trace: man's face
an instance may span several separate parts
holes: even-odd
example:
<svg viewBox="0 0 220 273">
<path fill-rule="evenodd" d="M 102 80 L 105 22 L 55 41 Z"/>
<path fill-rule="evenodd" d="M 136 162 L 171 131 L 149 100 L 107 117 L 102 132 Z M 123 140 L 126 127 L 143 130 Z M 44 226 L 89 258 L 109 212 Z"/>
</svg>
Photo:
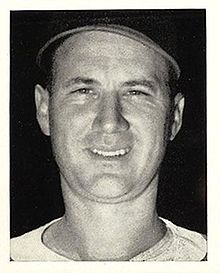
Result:
<svg viewBox="0 0 220 273">
<path fill-rule="evenodd" d="M 72 191 L 91 200 L 99 202 L 114 203 L 132 199 L 139 195 L 152 183 L 156 183 L 158 176 L 159 168 L 165 152 L 168 136 L 171 103 L 169 98 L 168 77 L 168 68 L 165 59 L 140 43 L 129 38 L 112 33 L 92 31 L 70 37 L 56 51 L 53 68 L 53 80 L 52 95 L 49 101 L 47 91 L 42 97 L 43 104 L 49 109 L 49 117 L 46 121 L 48 128 L 45 133 L 50 134 L 55 158 L 60 170 L 62 185 L 68 185 Z"/>
</svg>

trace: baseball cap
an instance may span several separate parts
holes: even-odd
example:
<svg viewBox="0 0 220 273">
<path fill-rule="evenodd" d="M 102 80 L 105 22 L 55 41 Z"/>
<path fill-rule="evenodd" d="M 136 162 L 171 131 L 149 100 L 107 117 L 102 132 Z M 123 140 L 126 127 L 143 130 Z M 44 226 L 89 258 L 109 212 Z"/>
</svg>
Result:
<svg viewBox="0 0 220 273">
<path fill-rule="evenodd" d="M 81 27 L 74 28 L 60 33 L 49 39 L 39 51 L 37 57 L 36 61 L 39 67 L 46 71 L 44 59 L 45 60 L 47 57 L 49 55 L 53 52 L 55 48 L 59 47 L 62 43 L 66 39 L 80 33 L 87 32 L 95 31 L 102 32 L 109 32 L 124 36 L 139 42 L 145 46 L 152 49 L 156 52 L 162 56 L 172 65 L 173 69 L 178 79 L 180 75 L 180 70 L 179 66 L 174 58 L 165 51 L 159 44 L 155 42 L 150 38 L 146 35 L 138 31 L 133 29 L 126 26 L 113 24 L 106 24 L 104 25 L 89 25 Z"/>
</svg>

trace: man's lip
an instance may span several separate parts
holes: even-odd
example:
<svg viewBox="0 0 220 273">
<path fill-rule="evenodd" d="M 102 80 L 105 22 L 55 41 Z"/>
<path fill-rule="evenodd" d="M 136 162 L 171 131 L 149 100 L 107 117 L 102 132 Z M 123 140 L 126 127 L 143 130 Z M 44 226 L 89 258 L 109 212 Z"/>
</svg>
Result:
<svg viewBox="0 0 220 273">
<path fill-rule="evenodd" d="M 126 146 L 128 147 L 118 148 L 108 148 L 108 149 L 100 147 L 94 147 L 88 148 L 89 153 L 97 157 L 108 159 L 114 159 L 123 157 L 127 155 L 131 150 L 132 149 L 131 146 Z"/>
</svg>

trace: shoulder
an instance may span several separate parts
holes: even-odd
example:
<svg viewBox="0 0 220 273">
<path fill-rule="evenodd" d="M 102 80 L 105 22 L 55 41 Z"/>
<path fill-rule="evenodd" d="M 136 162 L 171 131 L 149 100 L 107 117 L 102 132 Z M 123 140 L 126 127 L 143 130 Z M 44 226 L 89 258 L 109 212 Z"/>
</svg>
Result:
<svg viewBox="0 0 220 273">
<path fill-rule="evenodd" d="M 10 244 L 11 253 L 10 253 L 12 261 L 44 261 L 51 260 L 56 259 L 54 260 L 59 260 L 61 257 L 50 250 L 47 247 L 46 248 L 42 242 L 42 234 L 46 228 L 52 224 L 54 222 L 58 220 L 59 219 L 56 219 L 36 229 L 18 237 L 14 238 L 11 239 Z"/>
<path fill-rule="evenodd" d="M 205 258 L 207 254 L 207 243 L 206 236 L 194 231 L 178 226 L 174 224 L 170 221 L 165 219 L 162 219 L 165 223 L 168 229 L 172 232 L 173 236 L 173 251 L 175 251 L 175 255 L 174 260 L 185 261 L 200 261 L 205 260 Z"/>
</svg>

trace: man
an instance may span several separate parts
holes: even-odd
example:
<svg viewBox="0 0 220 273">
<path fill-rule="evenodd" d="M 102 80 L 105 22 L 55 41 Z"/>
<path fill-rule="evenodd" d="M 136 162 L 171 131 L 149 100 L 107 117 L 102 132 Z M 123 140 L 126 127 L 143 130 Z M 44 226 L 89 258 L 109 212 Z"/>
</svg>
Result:
<svg viewBox="0 0 220 273">
<path fill-rule="evenodd" d="M 206 241 L 201 234 L 179 227 L 169 221 L 159 217 L 156 208 L 157 191 L 160 168 L 168 142 L 173 140 L 181 128 L 184 105 L 184 97 L 175 87 L 180 74 L 180 69 L 175 59 L 147 36 L 135 30 L 119 25 L 106 24 L 104 25 L 93 25 L 70 29 L 59 34 L 48 41 L 40 50 L 37 58 L 39 66 L 47 73 L 48 79 L 46 87 L 38 83 L 35 87 L 35 98 L 38 122 L 44 135 L 50 136 L 54 155 L 60 171 L 61 184 L 65 208 L 65 213 L 63 217 L 11 241 L 11 259 L 18 261 L 79 261 L 83 260 L 110 261 L 202 261 L 206 254 Z"/>
</svg>

